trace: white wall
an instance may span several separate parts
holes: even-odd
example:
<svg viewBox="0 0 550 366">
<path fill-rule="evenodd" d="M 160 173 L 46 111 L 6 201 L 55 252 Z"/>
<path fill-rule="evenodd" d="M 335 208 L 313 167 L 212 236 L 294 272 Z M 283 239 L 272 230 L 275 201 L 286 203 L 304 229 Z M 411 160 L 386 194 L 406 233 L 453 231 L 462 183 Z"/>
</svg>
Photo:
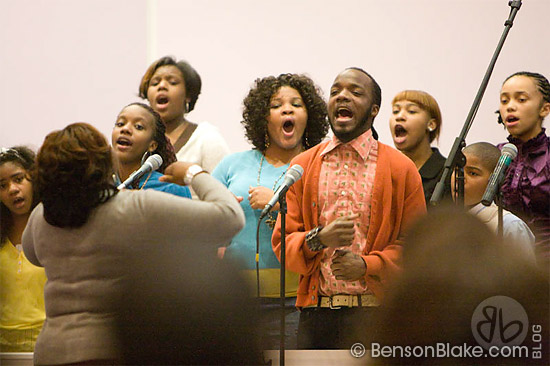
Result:
<svg viewBox="0 0 550 366">
<path fill-rule="evenodd" d="M 46 134 L 55 129 L 60 129 L 72 122 L 83 121 L 92 123 L 104 133 L 110 133 L 115 118 L 122 106 L 137 99 L 138 84 L 142 73 L 147 66 L 146 53 L 146 0 L 0 0 L 0 146 L 12 146 L 18 144 L 28 144 L 37 149 L 41 145 Z"/>
<path fill-rule="evenodd" d="M 392 96 L 404 89 L 426 90 L 438 100 L 443 114 L 443 128 L 439 146 L 446 155 L 462 127 L 503 29 L 510 10 L 507 0 L 349 0 L 340 2 L 329 0 L 281 0 L 274 2 L 251 0 L 78 0 L 18 1 L 0 0 L 0 81 L 0 147 L 24 143 L 38 148 L 47 132 L 75 121 L 89 121 L 109 136 L 116 114 L 125 104 L 137 100 L 138 81 L 152 60 L 167 54 L 189 61 L 198 71 L 203 79 L 203 89 L 195 110 L 188 116 L 191 121 L 209 121 L 221 129 L 233 151 L 248 149 L 240 124 L 242 101 L 255 78 L 287 72 L 307 73 L 327 92 L 336 74 L 347 66 L 360 66 L 373 75 L 382 87 L 383 97 L 381 112 L 375 122 L 381 141 L 392 144 L 388 126 Z M 467 139 L 467 143 L 479 141 L 501 142 L 507 135 L 497 123 L 493 112 L 497 109 L 500 85 L 506 76 L 520 70 L 537 71 L 550 78 L 550 28 L 548 24 L 550 0 L 524 0 L 498 61 L 476 119 Z"/>
</svg>

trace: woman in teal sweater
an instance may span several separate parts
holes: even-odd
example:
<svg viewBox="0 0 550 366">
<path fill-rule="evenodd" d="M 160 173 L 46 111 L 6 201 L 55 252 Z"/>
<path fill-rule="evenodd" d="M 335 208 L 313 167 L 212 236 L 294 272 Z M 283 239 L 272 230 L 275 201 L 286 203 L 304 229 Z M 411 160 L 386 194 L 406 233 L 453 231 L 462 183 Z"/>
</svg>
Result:
<svg viewBox="0 0 550 366">
<path fill-rule="evenodd" d="M 243 273 L 259 291 L 264 315 L 264 349 L 279 349 L 279 321 L 280 285 L 279 281 L 280 265 L 271 248 L 271 238 L 277 215 L 278 206 L 260 222 L 259 238 L 259 285 L 256 276 L 256 229 L 261 211 L 271 198 L 277 188 L 283 181 L 290 162 L 296 155 L 320 142 L 328 131 L 328 123 L 326 119 L 326 105 L 319 90 L 310 78 L 295 74 L 282 74 L 277 77 L 271 76 L 256 80 L 255 84 L 244 101 L 243 122 L 246 136 L 254 149 L 227 156 L 221 161 L 212 174 L 238 197 L 242 197 L 241 205 L 246 217 L 245 228 L 235 236 L 225 251 L 224 259 L 237 262 Z M 286 279 L 287 315 L 287 333 L 285 342 L 287 348 L 296 348 L 297 313 L 295 306 L 298 275 L 287 271 Z"/>
</svg>

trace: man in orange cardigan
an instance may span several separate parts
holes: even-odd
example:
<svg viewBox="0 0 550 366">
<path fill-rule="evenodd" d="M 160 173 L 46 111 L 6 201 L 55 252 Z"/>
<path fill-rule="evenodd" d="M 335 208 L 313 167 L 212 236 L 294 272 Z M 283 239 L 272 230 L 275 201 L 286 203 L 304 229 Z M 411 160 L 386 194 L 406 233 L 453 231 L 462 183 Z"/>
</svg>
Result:
<svg viewBox="0 0 550 366">
<path fill-rule="evenodd" d="M 388 280 L 398 270 L 404 231 L 415 219 L 426 212 L 421 179 L 413 162 L 397 150 L 377 141 L 377 135 L 371 125 L 381 105 L 381 90 L 375 80 L 366 72 L 358 68 L 348 68 L 337 76 L 330 90 L 328 113 L 334 137 L 329 141 L 320 144 L 297 156 L 290 165 L 298 164 L 305 169 L 302 178 L 291 187 L 287 194 L 288 214 L 286 224 L 286 268 L 301 275 L 296 306 L 301 309 L 298 337 L 298 349 L 315 349 L 348 348 L 359 341 L 368 348 L 373 338 L 373 319 Z M 278 219 L 272 238 L 273 249 L 280 260 L 281 242 L 281 223 Z"/>
</svg>

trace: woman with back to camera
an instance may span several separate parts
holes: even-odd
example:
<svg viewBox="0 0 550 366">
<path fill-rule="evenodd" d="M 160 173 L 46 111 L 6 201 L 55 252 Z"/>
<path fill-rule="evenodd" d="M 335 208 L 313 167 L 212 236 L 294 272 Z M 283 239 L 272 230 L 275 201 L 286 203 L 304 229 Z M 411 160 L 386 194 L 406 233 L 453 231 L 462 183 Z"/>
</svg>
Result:
<svg viewBox="0 0 550 366">
<path fill-rule="evenodd" d="M 275 190 L 283 181 L 291 160 L 301 152 L 319 143 L 328 132 L 326 105 L 313 81 L 308 76 L 293 74 L 282 74 L 277 77 L 271 76 L 256 80 L 254 85 L 244 100 L 243 121 L 246 136 L 254 149 L 229 155 L 223 159 L 213 172 L 213 176 L 219 180 L 238 197 L 243 197 L 241 205 L 245 213 L 246 221 L 245 228 L 231 242 L 225 252 L 225 259 L 236 261 L 252 284 L 257 284 L 256 273 L 256 229 L 260 213 L 273 195 Z M 268 349 L 279 349 L 280 287 L 279 276 L 280 264 L 272 250 L 271 238 L 278 208 L 278 203 L 260 224 L 259 273 L 259 284 L 265 323 L 267 339 L 263 346 Z M 287 313 L 291 314 L 287 319 L 287 348 L 295 348 L 298 312 L 295 308 L 298 274 L 287 272 L 286 279 Z"/>
<path fill-rule="evenodd" d="M 198 247 L 213 252 L 222 243 L 231 239 L 243 226 L 244 218 L 239 205 L 232 194 L 200 167 L 189 163 L 177 162 L 167 168 L 161 180 L 193 185 L 201 201 L 190 200 L 165 194 L 154 190 L 116 190 L 112 178 L 112 152 L 104 136 L 88 123 L 75 123 L 48 135 L 38 153 L 35 183 L 42 201 L 31 214 L 22 239 L 23 250 L 30 262 L 44 267 L 48 278 L 45 290 L 46 321 L 35 346 L 34 361 L 36 365 L 85 364 L 111 364 L 120 361 L 120 351 L 114 328 L 116 310 L 110 301 L 119 291 L 125 279 L 125 266 L 135 258 L 147 257 L 151 246 L 166 246 L 175 257 Z"/>
<path fill-rule="evenodd" d="M 395 147 L 411 159 L 415 164 L 421 176 L 427 208 L 431 207 L 430 200 L 436 185 L 441 177 L 446 159 L 437 148 L 430 145 L 439 138 L 442 122 L 441 112 L 435 99 L 428 93 L 416 90 L 406 90 L 397 94 L 392 101 L 392 114 L 390 118 L 390 128 Z M 444 198 L 450 199 L 450 176 L 449 181 L 445 185 Z"/>
<path fill-rule="evenodd" d="M 229 148 L 217 128 L 207 122 L 203 122 L 198 125 L 188 120 L 186 115 L 193 110 L 201 91 L 201 79 L 198 73 L 190 64 L 183 60 L 177 61 L 172 57 L 166 56 L 157 60 L 150 65 L 142 78 L 139 89 L 139 96 L 148 100 L 152 108 L 159 113 L 166 126 L 166 133 L 175 149 L 178 160 L 196 163 L 211 173 L 220 160 L 229 153 Z"/>
<path fill-rule="evenodd" d="M 30 263 L 22 251 L 21 238 L 31 212 L 38 202 L 30 175 L 34 165 L 35 153 L 28 148 L 20 146 L 0 150 L 0 327 L 0 352 L 32 352 L 38 335 L 45 320 L 44 299 L 44 286 L 46 279 L 45 270 Z"/>
<path fill-rule="evenodd" d="M 546 135 L 545 130 L 542 126 L 544 118 L 550 114 L 550 84 L 547 78 L 540 74 L 531 72 L 517 72 L 508 77 L 502 85 L 500 96 L 499 121 L 504 124 L 509 133 L 508 140 L 518 148 L 518 155 L 511 163 L 501 187 L 504 207 L 524 220 L 531 228 L 536 237 L 536 253 L 543 270 L 548 274 L 550 263 L 550 137 Z M 504 142 L 498 146 L 502 148 Z"/>
<path fill-rule="evenodd" d="M 176 161 L 173 149 L 168 139 L 165 135 L 165 127 L 159 115 L 150 106 L 140 103 L 132 103 L 122 109 L 117 118 L 112 133 L 112 143 L 116 164 L 116 181 L 117 185 L 124 181 L 145 162 L 148 157 L 154 154 L 159 154 L 163 161 L 159 169 L 141 177 L 131 188 L 136 189 L 153 189 L 184 197 L 191 198 L 189 187 L 158 181 L 167 166 Z"/>
</svg>

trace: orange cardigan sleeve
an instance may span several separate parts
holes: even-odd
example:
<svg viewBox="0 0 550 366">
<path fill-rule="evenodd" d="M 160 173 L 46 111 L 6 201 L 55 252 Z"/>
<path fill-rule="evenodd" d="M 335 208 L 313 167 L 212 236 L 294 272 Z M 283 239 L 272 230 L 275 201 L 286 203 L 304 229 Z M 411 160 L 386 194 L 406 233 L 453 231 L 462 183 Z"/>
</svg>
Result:
<svg viewBox="0 0 550 366">
<path fill-rule="evenodd" d="M 321 146 L 318 145 L 295 158 L 290 165 L 297 164 L 302 166 L 305 172 L 301 179 L 291 186 L 286 196 L 287 201 L 286 234 L 285 238 L 286 268 L 301 275 L 310 275 L 317 270 L 322 257 L 321 252 L 312 252 L 305 244 L 305 236 L 307 232 L 318 225 L 318 219 L 316 202 L 317 198 L 318 184 L 318 172 L 320 169 L 320 159 L 316 160 L 317 152 Z M 273 232 L 272 241 L 272 247 L 278 259 L 280 260 L 281 247 L 281 224 L 279 215 Z"/>
</svg>

